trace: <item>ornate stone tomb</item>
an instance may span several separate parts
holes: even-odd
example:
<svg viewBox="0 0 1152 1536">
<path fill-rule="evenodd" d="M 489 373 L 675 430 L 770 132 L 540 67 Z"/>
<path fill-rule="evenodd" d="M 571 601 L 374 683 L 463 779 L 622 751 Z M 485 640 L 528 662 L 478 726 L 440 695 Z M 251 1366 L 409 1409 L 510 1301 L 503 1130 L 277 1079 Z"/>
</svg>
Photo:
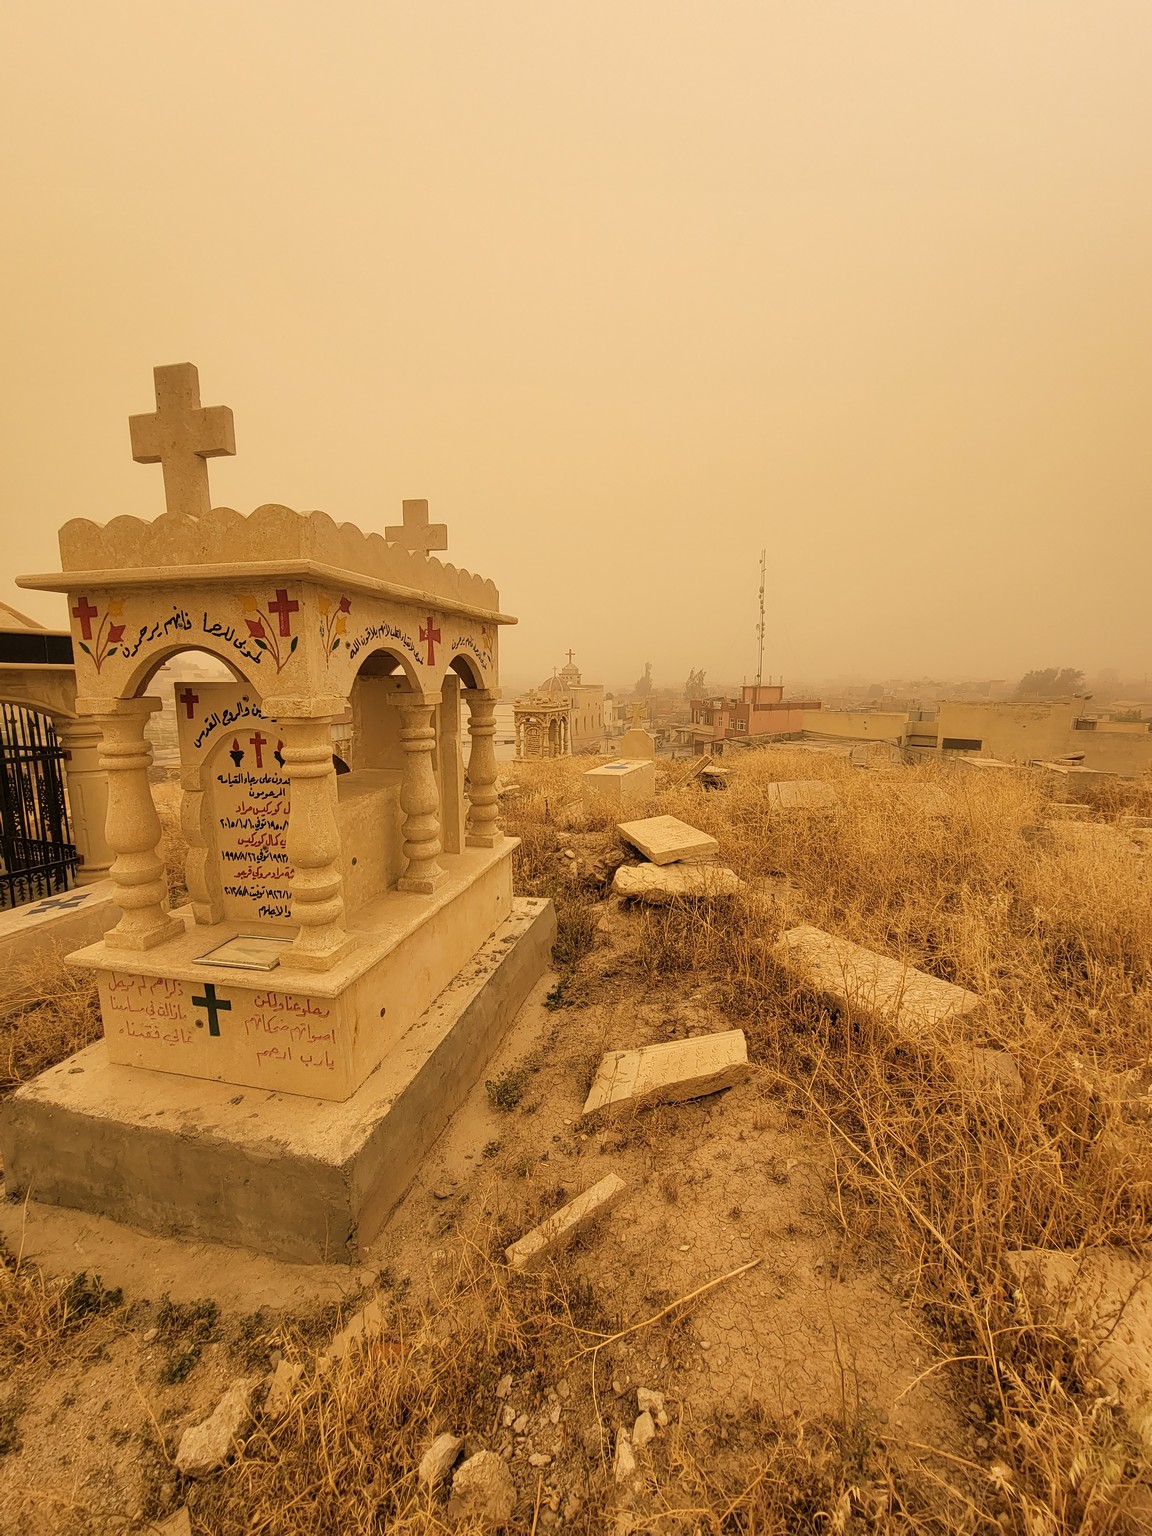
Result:
<svg viewBox="0 0 1152 1536">
<path fill-rule="evenodd" d="M 200 408 L 195 368 L 156 369 L 157 412 L 131 421 L 134 457 L 163 464 L 167 511 L 152 523 L 121 516 L 103 525 L 77 518 L 60 530 L 61 574 L 22 578 L 22 586 L 67 593 L 75 648 L 79 715 L 101 728 L 108 781 L 108 833 L 120 923 L 72 959 L 98 972 L 109 1060 L 115 1063 L 330 1099 L 347 1099 L 511 912 L 511 841 L 498 828 L 493 744 L 498 627 L 505 622 L 494 585 L 429 555 L 447 536 L 428 525 L 425 503 L 405 503 L 403 524 L 388 530 L 411 549 L 326 517 L 268 504 L 248 516 L 209 505 L 206 457 L 234 451 L 230 411 Z M 165 660 L 190 648 L 224 660 L 236 683 L 184 685 L 177 692 L 189 904 L 170 912 L 143 727 L 160 702 L 147 694 L 149 680 Z M 287 937 L 277 969 L 260 973 L 204 959 L 238 936 Z M 350 758 L 333 760 L 333 726 L 352 716 Z M 466 779 L 461 743 L 462 702 L 471 740 Z"/>
</svg>

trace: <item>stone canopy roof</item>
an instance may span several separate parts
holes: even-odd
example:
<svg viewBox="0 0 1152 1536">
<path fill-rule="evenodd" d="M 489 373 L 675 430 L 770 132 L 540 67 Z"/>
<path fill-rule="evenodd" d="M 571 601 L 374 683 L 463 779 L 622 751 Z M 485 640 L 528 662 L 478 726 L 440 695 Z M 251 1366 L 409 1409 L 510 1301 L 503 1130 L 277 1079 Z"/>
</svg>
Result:
<svg viewBox="0 0 1152 1536">
<path fill-rule="evenodd" d="M 270 503 L 245 516 L 229 508 L 215 508 L 196 518 L 172 510 L 151 521 L 124 515 L 102 525 L 83 518 L 66 522 L 59 532 L 62 572 L 17 578 L 22 588 L 69 592 L 79 588 L 172 585 L 265 575 L 309 577 L 396 598 L 475 615 L 496 623 L 516 622 L 499 611 L 499 594 L 493 582 L 422 552 L 410 550 L 348 523 L 339 524 L 322 511 L 303 513 Z"/>
</svg>

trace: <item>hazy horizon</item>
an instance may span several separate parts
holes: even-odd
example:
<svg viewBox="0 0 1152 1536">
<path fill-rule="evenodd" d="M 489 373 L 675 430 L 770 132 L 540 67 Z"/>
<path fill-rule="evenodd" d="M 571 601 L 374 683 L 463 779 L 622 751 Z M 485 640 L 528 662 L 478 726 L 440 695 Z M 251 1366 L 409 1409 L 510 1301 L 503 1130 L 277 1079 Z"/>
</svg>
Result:
<svg viewBox="0 0 1152 1536">
<path fill-rule="evenodd" d="M 451 534 L 447 558 L 492 578 L 520 626 L 502 633 L 504 677 L 540 680 L 573 649 L 586 679 L 618 686 L 654 659 L 672 688 L 698 666 L 717 682 L 755 676 L 759 550 L 768 548 L 766 675 L 802 678 L 1010 678 L 1043 666 L 1149 671 L 1144 574 L 1151 554 L 1152 433 L 1146 425 L 1152 375 L 1152 9 L 1133 0 L 986 0 L 949 4 L 654 0 L 392 4 L 204 3 L 188 14 L 127 0 L 105 9 L 49 2 L 9 16 L 0 111 L 7 151 L 6 344 L 1 378 L 7 563 L 0 598 L 46 623 L 64 623 L 64 599 L 16 589 L 15 575 L 57 568 L 56 528 L 70 516 L 158 515 L 163 509 L 160 469 L 131 462 L 126 416 L 152 409 L 152 365 L 189 360 L 199 366 L 203 401 L 235 409 L 238 457 L 211 461 L 213 501 L 245 512 L 273 500 L 382 532 L 406 497 L 424 497 Z"/>
</svg>

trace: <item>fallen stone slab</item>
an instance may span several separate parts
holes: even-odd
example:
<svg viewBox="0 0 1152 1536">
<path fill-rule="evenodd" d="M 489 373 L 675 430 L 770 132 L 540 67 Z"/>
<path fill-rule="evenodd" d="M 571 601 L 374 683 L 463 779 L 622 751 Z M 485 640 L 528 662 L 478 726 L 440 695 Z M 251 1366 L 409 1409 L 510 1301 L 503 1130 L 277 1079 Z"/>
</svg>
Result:
<svg viewBox="0 0 1152 1536">
<path fill-rule="evenodd" d="M 634 1050 L 608 1053 L 601 1061 L 582 1110 L 584 1114 L 661 1102 L 678 1102 L 712 1094 L 741 1082 L 750 1074 L 744 1032 L 735 1030 L 653 1045 Z"/>
<path fill-rule="evenodd" d="M 618 824 L 618 832 L 654 864 L 661 866 L 677 862 L 706 862 L 715 858 L 719 852 L 718 842 L 709 835 L 672 816 L 659 816 Z"/>
<path fill-rule="evenodd" d="M 505 1461 L 494 1452 L 482 1450 L 467 1460 L 454 1473 L 448 1517 L 456 1523 L 468 1521 L 485 1529 L 497 1530 L 507 1526 L 512 1518 L 516 1495 L 514 1482 Z"/>
<path fill-rule="evenodd" d="M 259 1378 L 253 1377 L 236 1380 L 224 1394 L 208 1419 L 187 1429 L 182 1436 L 175 1457 L 176 1468 L 183 1476 L 198 1477 L 205 1476 L 223 1466 L 234 1452 L 236 1442 L 252 1424 L 250 1400 Z"/>
<path fill-rule="evenodd" d="M 687 897 L 708 900 L 735 895 L 745 886 L 731 869 L 708 864 L 676 864 L 668 865 L 644 864 L 620 866 L 616 871 L 612 883 L 613 892 L 623 898 L 654 904 L 665 904 L 675 899 Z"/>
<path fill-rule="evenodd" d="M 617 1204 L 625 1191 L 627 1184 L 617 1175 L 611 1174 L 586 1190 L 506 1249 L 506 1258 L 510 1268 L 518 1272 L 525 1272 L 535 1267 L 546 1258 L 558 1252 L 582 1230 Z"/>
<path fill-rule="evenodd" d="M 974 993 L 809 925 L 800 925 L 782 933 L 773 952 L 785 970 L 838 1005 L 894 1022 L 904 1033 L 919 1040 L 927 1040 L 936 1026 L 949 1019 L 969 1017 L 982 1007 L 982 999 Z"/>
<path fill-rule="evenodd" d="M 1023 1250 L 1006 1254 L 1004 1260 L 1033 1316 L 1068 1327 L 1086 1343 L 1089 1363 L 1109 1393 L 1114 1394 L 1133 1431 L 1152 1454 L 1152 1247 L 1137 1254 L 1100 1246 L 1077 1253 L 1047 1250 Z"/>
<path fill-rule="evenodd" d="M 941 1040 L 937 1035 L 939 1026 L 951 1020 L 977 1018 L 984 1004 L 979 995 L 809 925 L 801 925 L 782 933 L 772 952 L 778 963 L 802 984 L 842 1008 L 889 1022 L 910 1042 L 936 1045 L 950 1062 L 960 1082 L 982 1092 L 997 1091 L 1006 1098 L 1017 1099 L 1024 1089 L 1017 1061 L 1010 1052 Z"/>
<path fill-rule="evenodd" d="M 417 1478 L 422 1485 L 432 1488 L 438 1485 L 450 1471 L 464 1445 L 463 1439 L 446 1432 L 437 1436 L 422 1457 L 418 1467 Z"/>
<path fill-rule="evenodd" d="M 770 809 L 781 811 L 805 811 L 830 809 L 838 804 L 838 796 L 834 786 L 823 780 L 777 781 L 768 785 L 766 791 L 766 800 Z"/>
</svg>

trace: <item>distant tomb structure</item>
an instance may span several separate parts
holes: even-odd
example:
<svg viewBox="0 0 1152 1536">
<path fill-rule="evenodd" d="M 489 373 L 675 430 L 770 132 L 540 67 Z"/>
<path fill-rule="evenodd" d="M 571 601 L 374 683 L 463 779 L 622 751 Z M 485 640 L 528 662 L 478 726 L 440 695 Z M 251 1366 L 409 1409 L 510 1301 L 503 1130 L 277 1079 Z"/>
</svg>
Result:
<svg viewBox="0 0 1152 1536">
<path fill-rule="evenodd" d="M 521 761 L 600 752 L 606 735 L 604 689 L 602 684 L 584 684 L 580 668 L 574 662 L 574 651 L 569 649 L 567 664 L 526 695 L 516 699 L 513 710 L 516 756 Z"/>
</svg>

